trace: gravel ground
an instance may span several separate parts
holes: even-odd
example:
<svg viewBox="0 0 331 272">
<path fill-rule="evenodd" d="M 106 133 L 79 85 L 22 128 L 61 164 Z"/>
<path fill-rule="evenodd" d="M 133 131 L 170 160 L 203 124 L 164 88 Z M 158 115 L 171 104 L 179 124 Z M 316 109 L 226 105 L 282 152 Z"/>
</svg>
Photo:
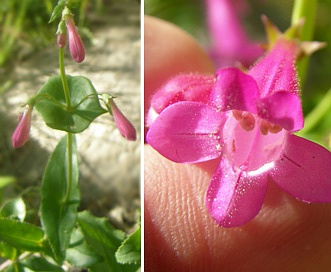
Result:
<svg viewBox="0 0 331 272">
<path fill-rule="evenodd" d="M 134 142 L 129 142 L 122 138 L 115 127 L 112 117 L 107 114 L 97 118 L 95 122 L 81 134 L 77 136 L 80 166 L 80 183 L 82 195 L 82 209 L 89 209 L 97 216 L 108 216 L 111 222 L 116 226 L 129 232 L 137 220 L 140 203 L 139 189 L 140 185 L 140 86 L 140 2 L 133 0 L 124 0 L 113 3 L 106 7 L 107 11 L 100 16 L 93 15 L 90 19 L 93 37 L 90 45 L 86 46 L 86 59 L 82 64 L 78 64 L 71 60 L 68 53 L 65 61 L 67 74 L 85 76 L 90 79 L 98 92 L 107 92 L 117 97 L 116 101 L 119 107 L 132 122 L 138 131 L 138 139 Z M 17 116 L 20 110 L 20 106 L 25 103 L 30 96 L 34 95 L 50 76 L 58 74 L 58 52 L 55 44 L 42 51 L 36 52 L 27 59 L 16 65 L 6 76 L 6 81 L 13 83 L 0 97 L 0 175 L 14 175 L 17 179 L 17 184 L 14 189 L 14 193 L 30 186 L 39 186 L 48 157 L 64 133 L 60 131 L 55 131 L 46 126 L 36 111 L 33 112 L 33 120 L 29 142 L 22 149 L 14 150 L 11 146 L 11 135 L 17 124 Z"/>
</svg>

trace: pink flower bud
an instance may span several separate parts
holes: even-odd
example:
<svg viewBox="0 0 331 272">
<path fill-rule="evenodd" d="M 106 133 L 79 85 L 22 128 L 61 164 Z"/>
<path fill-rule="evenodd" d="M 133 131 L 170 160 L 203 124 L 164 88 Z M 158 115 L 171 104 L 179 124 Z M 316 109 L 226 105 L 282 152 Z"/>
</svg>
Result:
<svg viewBox="0 0 331 272">
<path fill-rule="evenodd" d="M 69 40 L 69 49 L 72 57 L 75 61 L 79 63 L 83 61 L 85 58 L 85 50 L 84 45 L 78 33 L 72 17 L 68 16 L 65 21 L 68 32 Z"/>
<path fill-rule="evenodd" d="M 124 137 L 128 140 L 134 141 L 135 139 L 136 141 L 136 131 L 132 124 L 130 122 L 123 114 L 118 108 L 116 104 L 114 103 L 113 99 L 109 99 L 108 102 L 109 105 L 111 109 L 114 119 L 115 123 L 121 134 Z"/>
<path fill-rule="evenodd" d="M 29 105 L 27 105 L 20 119 L 19 123 L 12 136 L 12 143 L 14 148 L 18 148 L 23 146 L 29 139 L 29 135 L 31 124 L 31 117 L 32 107 Z"/>
<path fill-rule="evenodd" d="M 67 38 L 65 33 L 59 33 L 57 36 L 57 42 L 59 47 L 61 48 L 65 47 L 65 46 L 67 42 Z"/>
</svg>

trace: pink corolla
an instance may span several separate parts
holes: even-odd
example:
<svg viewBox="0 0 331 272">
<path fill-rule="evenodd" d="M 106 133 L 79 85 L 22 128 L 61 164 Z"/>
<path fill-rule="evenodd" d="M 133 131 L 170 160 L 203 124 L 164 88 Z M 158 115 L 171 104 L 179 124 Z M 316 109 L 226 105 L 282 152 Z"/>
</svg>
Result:
<svg viewBox="0 0 331 272">
<path fill-rule="evenodd" d="M 263 49 L 258 44 L 251 41 L 247 36 L 243 27 L 240 22 L 236 9 L 236 5 L 242 6 L 245 3 L 241 0 L 233 1 L 235 0 L 206 0 L 206 6 L 207 14 L 206 14 L 208 26 L 212 44 L 210 52 L 212 58 L 217 66 L 217 67 L 221 67 L 229 65 L 234 65 L 237 61 L 247 67 L 257 60 L 263 53 Z"/>
<path fill-rule="evenodd" d="M 300 130 L 304 124 L 295 65 L 295 59 L 299 51 L 299 46 L 295 41 L 282 38 L 277 40 L 270 52 L 246 73 L 236 68 L 224 68 L 217 70 L 213 79 L 205 77 L 195 80 L 189 89 L 187 82 L 182 84 L 183 80 L 174 79 L 178 86 L 177 92 L 163 87 L 152 104 L 153 112 L 157 113 L 154 118 L 150 117 L 151 124 L 147 136 L 147 142 L 162 155 L 175 162 L 182 163 L 196 163 L 219 158 L 219 164 L 211 180 L 206 196 L 206 206 L 213 219 L 222 227 L 233 227 L 243 225 L 255 217 L 261 209 L 266 192 L 268 181 L 273 181 L 297 199 L 307 202 L 331 202 L 331 172 L 327 170 L 331 164 L 331 152 L 317 144 L 294 135 L 293 132 Z M 168 94 L 162 102 L 162 93 Z M 188 80 L 193 76 L 187 75 Z M 194 90 L 198 93 L 193 96 Z M 183 96 L 183 92 L 189 94 Z"/>
<path fill-rule="evenodd" d="M 136 139 L 136 131 L 133 125 L 132 124 L 124 115 L 119 109 L 113 100 L 114 99 L 109 99 L 108 102 L 110 109 L 114 118 L 115 123 L 122 136 L 128 140 L 133 141 L 137 140 Z"/>
<path fill-rule="evenodd" d="M 28 105 L 27 105 L 24 110 L 23 114 L 20 117 L 19 123 L 14 132 L 12 136 L 12 144 L 14 148 L 19 148 L 23 146 L 29 139 L 29 136 L 31 124 L 31 120 L 32 106 Z"/>
<path fill-rule="evenodd" d="M 73 59 L 78 63 L 82 62 L 85 58 L 85 48 L 81 38 L 77 31 L 73 18 L 71 15 L 67 15 L 65 19 L 65 23 L 67 28 L 68 34 L 69 46 L 69 50 Z"/>
</svg>

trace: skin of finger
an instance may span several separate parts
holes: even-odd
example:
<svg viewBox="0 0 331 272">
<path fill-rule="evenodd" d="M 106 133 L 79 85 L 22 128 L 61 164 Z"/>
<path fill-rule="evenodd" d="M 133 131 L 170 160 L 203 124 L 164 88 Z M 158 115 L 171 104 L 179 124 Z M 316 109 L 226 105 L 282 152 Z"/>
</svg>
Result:
<svg viewBox="0 0 331 272">
<path fill-rule="evenodd" d="M 145 249 L 145 271 L 308 271 L 329 271 L 331 264 L 331 240 L 330 236 L 331 222 L 331 208 L 329 204 L 308 204 L 300 202 L 283 192 L 274 184 L 270 182 L 263 207 L 257 217 L 247 224 L 241 227 L 228 229 L 220 227 L 211 219 L 205 208 L 205 193 L 211 177 L 212 171 L 216 169 L 217 161 L 193 165 L 177 164 L 167 160 L 146 144 L 145 149 Z"/>
<path fill-rule="evenodd" d="M 146 144 L 145 149 L 145 181 L 144 198 L 145 211 L 144 218 L 145 238 L 144 242 L 145 256 L 145 271 L 267 271 L 315 271 L 328 271 L 331 266 L 331 238 L 329 234 L 331 227 L 331 206 L 327 204 L 307 204 L 297 201 L 270 182 L 263 208 L 257 217 L 249 223 L 239 228 L 225 229 L 216 225 L 209 215 L 205 208 L 205 193 L 212 175 L 217 165 L 217 161 L 213 161 L 194 165 L 176 164 L 164 158 Z M 162 85 L 164 81 L 181 72 L 188 72 L 192 61 L 192 71 L 208 72 L 212 68 L 208 64 L 199 66 L 195 62 L 195 56 L 201 56 L 200 62 L 207 58 L 201 53 L 199 46 L 187 45 L 193 49 L 188 53 L 176 54 L 177 50 L 181 50 L 186 46 L 185 42 L 178 48 L 155 50 L 167 44 L 168 37 L 174 35 L 177 41 L 195 42 L 192 38 L 188 38 L 185 33 L 166 23 L 163 33 L 161 28 L 157 35 L 145 36 L 145 95 L 149 96 L 154 90 Z M 160 21 L 150 18 L 145 21 L 145 31 L 152 24 L 155 32 Z M 151 52 L 146 51 L 149 42 L 153 44 Z M 158 59 L 162 59 L 162 67 L 157 67 Z M 165 75 L 160 75 L 163 71 L 167 71 Z M 198 54 L 194 48 L 198 49 Z"/>
</svg>

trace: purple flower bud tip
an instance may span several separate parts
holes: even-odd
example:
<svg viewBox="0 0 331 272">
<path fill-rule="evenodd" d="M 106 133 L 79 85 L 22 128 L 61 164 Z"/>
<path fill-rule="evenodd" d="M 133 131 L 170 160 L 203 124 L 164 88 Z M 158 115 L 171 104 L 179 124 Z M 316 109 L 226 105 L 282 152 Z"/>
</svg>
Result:
<svg viewBox="0 0 331 272">
<path fill-rule="evenodd" d="M 114 119 L 116 125 L 120 132 L 122 136 L 126 138 L 127 140 L 134 141 L 136 140 L 136 131 L 134 127 L 131 123 L 123 114 L 119 109 L 115 103 L 114 103 L 113 99 L 109 99 L 109 102 L 108 102 L 112 112 Z"/>
<path fill-rule="evenodd" d="M 19 148 L 23 146 L 29 139 L 29 135 L 31 124 L 31 117 L 32 107 L 29 105 L 27 105 L 20 119 L 19 123 L 12 136 L 12 143 L 14 148 Z"/>
<path fill-rule="evenodd" d="M 82 62 L 85 58 L 85 50 L 84 45 L 78 33 L 76 28 L 72 17 L 68 17 L 65 22 L 66 22 L 66 26 L 68 31 L 69 41 L 69 49 L 72 57 L 75 61 L 79 63 Z"/>
</svg>

